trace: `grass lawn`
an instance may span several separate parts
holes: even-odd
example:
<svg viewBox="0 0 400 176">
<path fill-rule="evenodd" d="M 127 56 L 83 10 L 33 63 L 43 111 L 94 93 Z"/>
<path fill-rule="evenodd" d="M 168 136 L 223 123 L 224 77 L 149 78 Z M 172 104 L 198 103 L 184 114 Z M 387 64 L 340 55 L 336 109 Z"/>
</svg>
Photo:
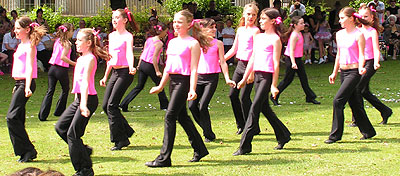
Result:
<svg viewBox="0 0 400 176">
<path fill-rule="evenodd" d="M 229 89 L 221 77 L 218 88 L 210 104 L 210 110 L 213 128 L 217 136 L 216 142 L 206 144 L 210 154 L 197 163 L 186 162 L 192 158 L 193 151 L 182 128 L 178 124 L 174 150 L 172 156 L 172 168 L 148 168 L 143 164 L 147 161 L 151 161 L 158 155 L 162 144 L 163 132 L 163 117 L 166 112 L 159 110 L 158 96 L 147 94 L 153 84 L 149 79 L 143 92 L 131 103 L 129 108 L 131 112 L 123 113 L 131 125 L 136 131 L 129 147 L 121 151 L 112 151 L 108 150 L 114 145 L 109 141 L 109 130 L 107 117 L 102 111 L 101 104 L 105 88 L 96 86 L 99 95 L 100 105 L 90 121 L 83 138 L 84 142 L 94 148 L 94 152 L 92 156 L 94 170 L 96 175 L 400 175 L 400 121 L 398 117 L 400 110 L 400 84 L 398 76 L 400 72 L 400 61 L 389 60 L 381 63 L 382 67 L 373 78 L 370 86 L 373 93 L 383 100 L 385 104 L 392 108 L 394 113 L 390 119 L 388 125 L 377 125 L 381 120 L 380 114 L 369 103 L 365 103 L 367 113 L 377 132 L 377 136 L 369 140 L 358 140 L 362 136 L 357 128 L 345 127 L 342 141 L 329 145 L 323 143 L 328 137 L 331 128 L 332 116 L 332 100 L 339 86 L 339 77 L 334 85 L 328 84 L 328 78 L 333 68 L 332 63 L 321 65 L 306 65 L 310 86 L 317 95 L 321 105 L 314 105 L 305 103 L 305 97 L 297 77 L 280 97 L 281 106 L 273 108 L 278 117 L 285 123 L 292 134 L 292 140 L 280 151 L 272 150 L 277 143 L 272 128 L 262 114 L 260 119 L 261 133 L 253 139 L 253 153 L 242 156 L 232 156 L 238 147 L 241 136 L 235 135 L 236 129 L 235 121 L 228 96 Z M 9 137 L 5 118 L 11 97 L 11 93 L 14 83 L 10 75 L 1 76 L 0 87 L 3 92 L 0 99 L 0 116 L 2 120 L 0 124 L 0 175 L 6 175 L 23 168 L 33 166 L 44 170 L 49 169 L 57 170 L 67 175 L 75 173 L 69 158 L 68 147 L 55 132 L 54 126 L 58 118 L 52 115 L 61 87 L 57 86 L 49 121 L 40 122 L 37 117 L 41 102 L 47 89 L 47 73 L 40 72 L 37 81 L 37 89 L 27 104 L 27 110 L 26 129 L 38 152 L 38 158 L 30 163 L 17 163 Z M 97 83 L 104 74 L 104 65 L 99 67 L 96 77 Z M 345 111 L 346 125 L 351 119 L 351 111 L 347 104 Z M 284 69 L 281 65 L 280 81 L 283 77 Z M 136 75 L 134 82 L 128 91 L 132 89 L 137 82 Z M 70 94 L 68 104 L 72 102 L 74 96 Z M 231 74 L 234 68 L 230 66 Z"/>
</svg>

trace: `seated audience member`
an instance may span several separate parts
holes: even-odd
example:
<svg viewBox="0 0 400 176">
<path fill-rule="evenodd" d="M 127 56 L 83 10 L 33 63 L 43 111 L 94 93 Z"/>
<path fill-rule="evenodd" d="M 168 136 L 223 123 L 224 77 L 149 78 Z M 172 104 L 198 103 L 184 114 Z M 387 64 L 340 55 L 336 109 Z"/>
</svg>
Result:
<svg viewBox="0 0 400 176">
<path fill-rule="evenodd" d="M 394 23 L 397 21 L 397 17 L 394 15 L 390 15 L 387 20 L 388 21 L 386 25 L 384 27 L 384 33 L 383 35 L 385 40 L 389 45 L 389 47 L 393 47 L 393 52 L 392 59 L 395 60 L 400 47 L 400 25 Z"/>
</svg>

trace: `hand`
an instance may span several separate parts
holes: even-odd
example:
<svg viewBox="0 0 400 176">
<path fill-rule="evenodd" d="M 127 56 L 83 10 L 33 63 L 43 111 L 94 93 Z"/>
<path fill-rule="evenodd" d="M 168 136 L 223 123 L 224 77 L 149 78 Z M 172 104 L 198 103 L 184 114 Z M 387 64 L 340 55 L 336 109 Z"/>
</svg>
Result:
<svg viewBox="0 0 400 176">
<path fill-rule="evenodd" d="M 235 88 L 236 84 L 235 82 L 229 79 L 229 80 L 226 81 L 226 85 L 227 83 L 230 87 Z"/>
<path fill-rule="evenodd" d="M 80 107 L 81 115 L 85 117 L 89 117 L 90 113 L 90 111 L 87 107 L 87 106 L 80 105 Z"/>
<path fill-rule="evenodd" d="M 366 69 L 363 67 L 364 68 L 359 68 L 359 74 L 362 75 L 366 73 Z"/>
<path fill-rule="evenodd" d="M 271 85 L 271 94 L 274 99 L 276 99 L 277 94 L 278 96 L 279 90 L 276 86 L 275 86 Z"/>
<path fill-rule="evenodd" d="M 32 94 L 32 90 L 31 92 L 30 88 L 25 88 L 25 97 L 30 97 Z"/>
<path fill-rule="evenodd" d="M 248 78 L 247 80 L 247 84 L 250 84 L 254 82 L 254 72 L 252 72 Z"/>
<path fill-rule="evenodd" d="M 245 80 L 243 78 L 238 84 L 237 82 L 236 88 L 239 89 L 243 88 L 246 84 Z"/>
<path fill-rule="evenodd" d="M 152 87 L 149 93 L 152 94 L 157 94 L 162 91 L 162 88 L 158 86 L 154 86 L 156 87 Z"/>
<path fill-rule="evenodd" d="M 380 68 L 380 64 L 378 63 L 374 63 L 374 69 L 376 70 Z"/>
<path fill-rule="evenodd" d="M 156 71 L 156 76 L 161 78 L 162 77 L 162 73 L 160 71 Z"/>
<path fill-rule="evenodd" d="M 336 75 L 337 74 L 332 73 L 329 77 L 329 82 L 330 84 L 334 84 L 335 83 Z"/>
<path fill-rule="evenodd" d="M 293 63 L 295 64 L 292 64 L 291 68 L 294 69 L 298 69 L 297 64 Z"/>
<path fill-rule="evenodd" d="M 135 75 L 137 70 L 136 69 L 135 67 L 129 67 L 129 74 L 134 75 Z"/>
<path fill-rule="evenodd" d="M 16 86 L 14 86 L 12 92 L 13 94 L 15 92 L 16 88 Z"/>
<path fill-rule="evenodd" d="M 195 91 L 194 90 L 190 90 L 188 94 L 187 102 L 188 101 L 195 100 L 197 97 L 197 95 Z"/>
<path fill-rule="evenodd" d="M 103 77 L 99 82 L 100 86 L 105 87 L 106 87 L 106 82 L 107 78 Z"/>
</svg>

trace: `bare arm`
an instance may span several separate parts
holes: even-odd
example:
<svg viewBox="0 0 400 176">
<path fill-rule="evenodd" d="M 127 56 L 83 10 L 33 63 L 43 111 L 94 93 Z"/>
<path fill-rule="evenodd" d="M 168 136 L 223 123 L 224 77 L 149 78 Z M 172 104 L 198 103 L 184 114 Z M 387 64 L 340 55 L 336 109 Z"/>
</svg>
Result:
<svg viewBox="0 0 400 176">
<path fill-rule="evenodd" d="M 71 48 L 71 46 L 69 45 L 65 47 L 64 47 L 62 52 L 61 59 L 63 61 L 69 64 L 70 65 L 75 66 L 76 64 L 77 63 L 73 61 L 68 58 L 67 55 L 68 55 Z"/>
<path fill-rule="evenodd" d="M 364 50 L 365 52 L 365 39 L 363 34 L 360 34 L 357 41 L 359 46 L 359 74 L 363 75 L 366 71 L 364 67 L 365 61 Z"/>
<path fill-rule="evenodd" d="M 89 117 L 90 113 L 89 109 L 87 107 L 88 94 L 88 90 L 90 78 L 90 73 L 92 72 L 95 62 L 95 58 L 92 57 L 89 63 L 89 65 L 88 69 L 85 69 L 85 71 L 83 75 L 82 82 L 80 86 L 81 97 L 80 104 L 81 115 L 82 115 L 85 117 Z"/>
<path fill-rule="evenodd" d="M 197 74 L 198 64 L 200 57 L 200 44 L 196 41 L 192 43 L 191 50 L 191 63 L 190 67 L 191 71 L 190 80 L 190 86 L 187 100 L 190 101 L 190 100 L 194 100 L 197 98 L 196 89 L 198 76 Z"/>
<path fill-rule="evenodd" d="M 136 72 L 136 68 L 134 67 L 134 63 L 133 46 L 133 36 L 127 40 L 127 42 L 126 57 L 128 62 L 129 68 L 129 74 L 134 75 Z"/>
<path fill-rule="evenodd" d="M 36 46 L 30 46 L 29 50 L 27 52 L 25 73 L 26 73 L 25 77 L 26 81 L 25 90 L 25 97 L 30 97 L 32 94 L 32 92 L 30 88 L 32 82 L 33 72 L 33 67 L 36 54 L 37 50 L 36 51 Z"/>
<path fill-rule="evenodd" d="M 297 35 L 296 36 L 292 35 L 294 36 L 289 38 L 290 46 L 289 50 L 290 52 L 289 51 L 290 59 L 292 64 L 291 68 L 293 69 L 297 69 L 297 65 L 296 65 L 294 53 L 295 51 L 296 44 L 299 39 Z"/>
<path fill-rule="evenodd" d="M 158 58 L 160 55 L 162 50 L 162 46 L 163 46 L 162 42 L 157 42 L 154 47 L 155 47 L 155 50 L 152 58 L 153 62 L 153 66 L 155 70 L 157 76 L 159 77 L 163 76 L 162 75 L 159 69 L 158 62 Z"/>
<path fill-rule="evenodd" d="M 380 56 L 379 43 L 378 34 L 376 30 L 374 30 L 372 36 L 373 49 L 374 57 L 374 69 L 377 70 L 380 66 L 379 62 Z"/>
<path fill-rule="evenodd" d="M 282 47 L 282 43 L 280 39 L 276 40 L 273 46 L 274 48 L 273 54 L 274 70 L 271 87 L 271 93 L 274 99 L 276 98 L 276 96 L 279 92 L 278 88 L 277 87 L 279 75 L 279 69 L 280 59 Z"/>
<path fill-rule="evenodd" d="M 224 58 L 224 54 L 223 43 L 220 41 L 217 42 L 218 48 L 218 50 L 219 62 L 224 76 L 226 84 L 230 85 L 231 87 L 235 87 L 235 82 L 233 81 L 229 78 L 229 74 L 228 65 L 227 65 L 225 60 Z"/>
<path fill-rule="evenodd" d="M 340 53 L 340 49 L 338 47 L 336 57 L 333 70 L 331 75 L 329 77 L 329 82 L 330 84 L 334 84 L 339 68 Z M 339 36 L 338 34 L 337 34 L 336 35 L 337 40 Z"/>
</svg>

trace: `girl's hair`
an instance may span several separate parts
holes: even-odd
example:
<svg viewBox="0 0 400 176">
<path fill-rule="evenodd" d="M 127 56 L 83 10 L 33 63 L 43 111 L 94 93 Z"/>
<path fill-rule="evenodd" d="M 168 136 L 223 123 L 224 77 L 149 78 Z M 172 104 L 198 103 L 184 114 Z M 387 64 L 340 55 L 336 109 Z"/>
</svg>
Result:
<svg viewBox="0 0 400 176">
<path fill-rule="evenodd" d="M 43 11 L 40 7 L 36 12 L 36 16 L 37 15 L 41 12 L 43 15 Z"/>
<path fill-rule="evenodd" d="M 128 19 L 128 22 L 134 31 L 138 32 L 139 30 L 138 24 L 136 22 L 132 13 L 128 13 L 123 9 L 117 9 L 116 11 L 120 12 L 121 16 L 124 18 Z M 129 15 L 130 17 L 127 16 Z M 132 20 L 129 20 L 130 19 Z"/>
<path fill-rule="evenodd" d="M 19 18 L 15 21 L 23 28 L 30 28 L 29 35 L 28 35 L 31 42 L 31 45 L 34 46 L 38 45 L 41 39 L 44 35 L 46 35 L 47 30 L 46 29 L 44 26 L 30 25 L 32 24 L 32 20 L 28 17 L 24 17 L 26 16 Z"/>
<path fill-rule="evenodd" d="M 216 24 L 215 20 L 214 20 L 210 18 L 204 18 L 206 19 L 202 19 L 200 22 L 200 26 L 204 28 L 206 28 L 210 27 L 214 25 L 216 25 Z"/>
<path fill-rule="evenodd" d="M 251 10 L 252 8 L 255 12 L 257 16 L 259 9 L 256 2 L 251 2 L 253 3 L 246 4 L 244 8 L 243 9 L 243 15 L 240 19 L 239 23 L 239 27 L 244 26 L 245 26 L 245 18 L 243 17 L 246 10 L 251 8 Z M 257 20 L 254 22 L 257 23 Z"/>
<path fill-rule="evenodd" d="M 84 37 L 86 41 L 91 41 L 91 46 L 89 47 L 91 52 L 98 58 L 101 58 L 107 61 L 109 60 L 111 56 L 110 56 L 108 52 L 102 48 L 101 48 L 100 44 L 100 40 L 99 39 L 97 35 L 96 37 L 94 30 L 89 28 L 80 29 L 78 33 L 83 33 L 85 37 Z"/>
<path fill-rule="evenodd" d="M 276 19 L 281 16 L 280 15 L 278 10 L 274 8 L 266 8 L 261 11 L 261 14 L 264 14 L 269 17 L 268 18 L 272 19 Z M 273 26 L 274 26 L 274 30 L 277 35 L 281 37 L 281 35 L 283 31 L 282 27 L 283 23 L 284 22 L 280 23 L 275 22 Z M 281 39 L 282 41 L 282 38 Z"/>
<path fill-rule="evenodd" d="M 297 25 L 302 17 L 298 16 L 295 16 L 291 18 L 291 22 L 288 30 L 284 33 L 283 38 L 286 43 L 289 39 L 292 32 L 294 31 L 295 27 L 294 25 Z"/>
<path fill-rule="evenodd" d="M 69 32 L 74 30 L 74 26 L 70 23 L 64 23 L 64 24 L 59 26 L 56 30 L 57 30 L 56 37 L 60 39 L 60 42 L 63 47 L 71 46 L 71 42 L 69 41 L 68 34 Z"/>
<path fill-rule="evenodd" d="M 29 175 L 36 176 L 44 172 L 38 168 L 32 167 L 28 167 L 26 168 L 25 168 L 21 170 L 17 171 L 14 173 L 8 176 L 24 176 Z"/>
<path fill-rule="evenodd" d="M 365 20 L 366 19 L 359 18 L 359 14 L 357 13 L 356 12 L 352 7 L 345 7 L 341 9 L 339 13 L 343 13 L 346 16 L 350 18 L 352 17 L 354 19 L 354 23 L 357 27 L 361 22 L 361 24 L 366 25 L 372 26 L 369 21 Z"/>
<path fill-rule="evenodd" d="M 165 24 L 161 23 L 156 24 L 158 25 L 152 26 L 150 27 L 149 32 L 151 36 L 156 36 L 161 34 L 161 32 L 162 32 L 168 29 L 168 28 Z"/>
<path fill-rule="evenodd" d="M 371 14 L 373 19 L 372 23 L 372 27 L 376 29 L 378 32 L 379 33 L 383 31 L 385 29 L 380 25 L 379 20 L 377 16 L 376 11 L 372 11 L 371 8 L 367 7 L 368 6 L 364 3 L 363 2 L 360 6 L 359 10 L 365 10 Z"/>
<path fill-rule="evenodd" d="M 187 10 L 183 10 L 176 13 L 179 14 L 185 17 L 186 17 L 187 23 L 191 24 L 190 27 L 191 28 L 193 29 L 193 33 L 192 31 L 193 36 L 199 43 L 201 48 L 206 52 L 208 47 L 210 46 L 210 44 L 208 40 L 208 37 L 203 30 L 203 29 L 197 21 L 193 21 L 193 14 Z"/>
<path fill-rule="evenodd" d="M 16 10 L 12 10 L 10 13 L 10 14 L 15 13 L 17 16 L 18 14 Z"/>
</svg>

